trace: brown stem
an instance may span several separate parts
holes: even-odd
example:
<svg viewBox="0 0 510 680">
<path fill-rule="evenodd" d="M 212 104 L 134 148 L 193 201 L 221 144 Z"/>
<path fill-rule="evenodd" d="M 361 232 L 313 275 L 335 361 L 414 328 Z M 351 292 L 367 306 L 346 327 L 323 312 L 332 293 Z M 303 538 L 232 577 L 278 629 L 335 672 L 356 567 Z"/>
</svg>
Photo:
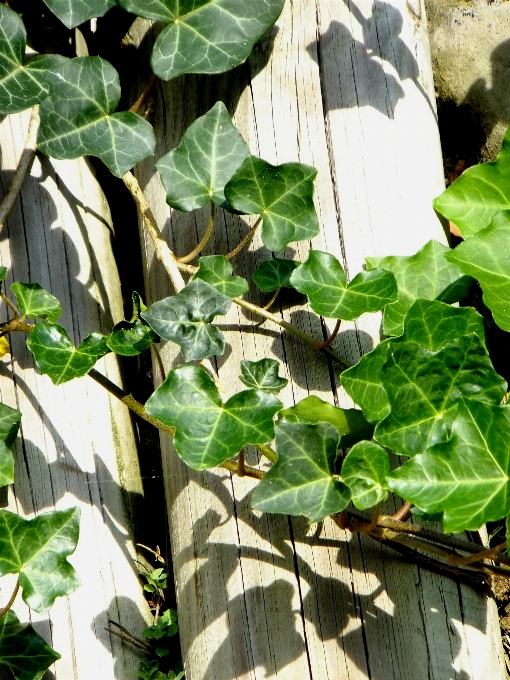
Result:
<svg viewBox="0 0 510 680">
<path fill-rule="evenodd" d="M 245 476 L 245 456 L 244 449 L 242 449 L 239 453 L 238 458 L 238 463 L 237 474 L 240 478 Z"/>
<path fill-rule="evenodd" d="M 150 552 L 155 556 L 157 561 L 165 565 L 166 563 L 164 559 L 158 551 L 159 551 L 159 546 L 155 546 L 157 547 L 157 551 L 155 551 L 149 547 L 145 545 L 140 543 L 136 543 L 136 546 L 141 547 Z"/>
<path fill-rule="evenodd" d="M 411 512 L 412 504 L 406 501 L 401 508 L 392 516 L 392 520 L 393 519 L 397 521 L 406 522 L 411 516 Z"/>
<path fill-rule="evenodd" d="M 315 344 L 314 349 L 320 350 L 325 348 L 332 344 L 336 337 L 339 331 L 341 324 L 340 318 L 337 322 L 333 331 L 329 338 L 324 341 L 325 342 Z"/>
<path fill-rule="evenodd" d="M 255 445 L 255 448 L 261 453 L 273 464 L 277 462 L 277 455 L 270 446 L 266 445 Z"/>
<path fill-rule="evenodd" d="M 143 646 L 138 643 L 134 641 L 130 634 L 127 636 L 123 634 L 106 627 L 105 628 L 106 631 L 127 642 L 131 644 L 135 647 L 146 653 L 153 655 L 155 654 L 154 650 L 148 646 Z"/>
<path fill-rule="evenodd" d="M 181 263 L 187 263 L 193 260 L 196 256 L 200 254 L 207 244 L 213 232 L 216 212 L 216 205 L 213 203 L 211 203 L 211 213 L 207 228 L 203 237 L 199 243 L 191 252 L 186 255 L 182 257 L 176 257 L 177 261 Z"/>
<path fill-rule="evenodd" d="M 230 260 L 240 253 L 251 240 L 253 237 L 258 227 L 262 220 L 262 215 L 257 220 L 254 225 L 243 239 L 234 250 L 224 256 L 228 260 Z"/>
<path fill-rule="evenodd" d="M 39 120 L 39 106 L 35 105 L 32 110 L 25 147 L 22 153 L 8 191 L 3 200 L 0 206 L 0 230 L 2 229 L 15 204 L 16 200 L 20 193 L 25 180 L 35 157 L 37 136 Z"/>
<path fill-rule="evenodd" d="M 281 287 L 278 287 L 275 292 L 274 294 L 267 304 L 262 307 L 263 310 L 269 310 L 276 300 L 281 290 Z"/>
<path fill-rule="evenodd" d="M 379 503 L 374 509 L 373 516 L 371 522 L 361 527 L 360 532 L 367 534 L 371 534 L 377 526 L 379 520 L 382 503 Z"/>
<path fill-rule="evenodd" d="M 137 637 L 121 625 L 113 620 L 108 619 L 108 623 L 118 628 L 128 636 L 134 640 L 140 643 L 140 644 L 149 648 L 152 653 L 153 649 L 147 641 Z"/>
<path fill-rule="evenodd" d="M 19 311 L 5 294 L 1 293 L 0 294 L 0 298 L 4 300 L 8 307 L 10 308 L 14 315 L 15 320 L 19 319 Z"/>
<path fill-rule="evenodd" d="M 477 562 L 481 560 L 492 559 L 496 557 L 498 553 L 506 549 L 507 545 L 506 541 L 501 544 L 492 548 L 487 549 L 475 554 L 464 557 L 457 557 L 459 558 L 451 557 L 448 563 L 463 566 L 471 565 L 473 562 Z"/>
<path fill-rule="evenodd" d="M 4 608 L 0 610 L 0 618 L 6 614 L 11 608 L 15 600 L 19 590 L 20 586 L 19 578 L 18 578 L 13 592 L 9 601 L 7 604 Z"/>
<path fill-rule="evenodd" d="M 260 480 L 264 478 L 264 472 L 255 468 L 245 465 L 244 468 L 244 476 L 245 476 Z M 228 460 L 222 463 L 220 467 L 222 467 L 233 473 L 238 474 L 238 464 Z"/>
<path fill-rule="evenodd" d="M 137 113 L 141 106 L 143 105 L 152 89 L 157 79 L 156 75 L 152 74 L 148 84 L 142 94 L 132 107 L 129 110 L 130 112 Z"/>
</svg>

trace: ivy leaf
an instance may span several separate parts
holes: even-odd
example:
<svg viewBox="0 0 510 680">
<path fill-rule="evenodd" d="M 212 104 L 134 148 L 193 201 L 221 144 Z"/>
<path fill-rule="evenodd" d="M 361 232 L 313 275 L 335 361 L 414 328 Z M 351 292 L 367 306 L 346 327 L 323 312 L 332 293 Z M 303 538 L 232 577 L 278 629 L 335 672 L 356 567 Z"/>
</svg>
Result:
<svg viewBox="0 0 510 680">
<path fill-rule="evenodd" d="M 221 73 L 229 70 L 244 62 L 250 54 L 254 46 L 269 30 L 277 20 L 283 8 L 284 0 L 201 0 L 197 2 L 181 2 L 175 0 L 117 0 L 123 8 L 139 16 L 168 24 L 156 40 L 151 61 L 153 71 L 160 79 L 169 80 L 185 73 Z"/>
<path fill-rule="evenodd" d="M 482 163 L 469 168 L 438 197 L 433 202 L 434 208 L 457 226 L 465 239 L 471 236 L 489 225 L 490 221 L 497 212 L 510 209 L 510 184 L 507 178 L 510 171 L 510 127 L 505 135 L 500 153 L 495 161 Z"/>
<path fill-rule="evenodd" d="M 277 252 L 283 250 L 289 243 L 312 238 L 319 233 L 319 225 L 313 201 L 314 181 L 318 171 L 314 168 L 298 163 L 290 163 L 274 166 L 259 158 L 249 155 L 226 185 L 225 192 L 226 199 L 234 209 L 246 214 L 259 214 L 262 219 L 262 240 L 268 249 Z"/>
<path fill-rule="evenodd" d="M 0 338 L 0 359 L 5 355 L 10 353 L 10 346 L 8 341 L 6 337 L 4 336 Z"/>
<path fill-rule="evenodd" d="M 174 444 L 177 452 L 186 464 L 197 470 L 215 467 L 234 456 L 247 444 L 266 444 L 272 441 L 274 434 L 274 416 L 282 407 L 281 402 L 271 394 L 257 390 L 246 390 L 235 395 L 223 404 L 216 386 L 206 371 L 197 365 L 181 365 L 170 372 L 166 380 L 152 395 L 146 403 L 147 412 L 164 424 L 175 428 Z"/>
<path fill-rule="evenodd" d="M 264 261 L 252 275 L 253 280 L 262 292 L 271 292 L 279 288 L 284 287 L 292 288 L 294 286 L 290 281 L 290 277 L 293 272 L 300 264 L 299 262 L 280 258 L 273 258 Z"/>
<path fill-rule="evenodd" d="M 49 9 L 60 19 L 68 29 L 72 29 L 93 18 L 101 17 L 109 10 L 116 5 L 115 0 L 43 0 Z"/>
<path fill-rule="evenodd" d="M 484 302 L 491 311 L 497 324 L 505 331 L 510 331 L 510 266 L 507 255 L 510 244 L 510 211 L 496 213 L 490 225 L 465 241 L 447 254 L 447 259 L 453 264 L 459 267 L 463 272 L 477 278 L 482 288 Z"/>
<path fill-rule="evenodd" d="M 0 487 L 13 483 L 14 479 L 14 461 L 11 450 L 19 430 L 22 414 L 18 411 L 0 402 Z"/>
<path fill-rule="evenodd" d="M 65 61 L 65 58 L 55 55 L 38 55 L 24 64 L 24 59 L 26 48 L 26 31 L 22 20 L 18 14 L 1 2 L 0 7 L 0 114 L 8 114 L 23 111 L 43 101 L 48 95 L 47 72 Z"/>
<path fill-rule="evenodd" d="M 374 428 L 364 417 L 361 411 L 354 409 L 344 409 L 336 407 L 316 396 L 312 395 L 302 400 L 295 405 L 280 412 L 279 418 L 284 418 L 288 422 L 309 423 L 328 422 L 340 433 L 340 448 L 349 448 L 359 441 L 365 439 L 372 439 Z"/>
<path fill-rule="evenodd" d="M 276 448 L 278 459 L 255 488 L 251 504 L 253 509 L 268 512 L 295 516 L 304 515 L 312 522 L 317 522 L 329 515 L 338 513 L 346 508 L 351 496 L 349 488 L 334 476 L 339 440 L 338 431 L 328 423 L 322 422 L 315 424 L 295 423 L 279 420 L 276 429 Z"/>
<path fill-rule="evenodd" d="M 37 634 L 31 625 L 21 625 L 14 611 L 10 610 L 0 619 L 0 663 L 9 667 L 15 680 L 40 680 L 48 668 L 56 661 L 61 658 L 45 641 L 42 637 Z"/>
<path fill-rule="evenodd" d="M 158 335 L 179 345 L 183 354 L 185 361 L 200 360 L 211 355 L 222 355 L 225 350 L 225 343 L 223 335 L 220 330 L 210 324 L 216 315 L 226 315 L 232 303 L 231 298 L 218 292 L 214 287 L 200 279 L 193 279 L 180 293 L 156 302 L 140 315 Z"/>
<path fill-rule="evenodd" d="M 7 276 L 7 267 L 0 267 L 0 282 L 5 281 L 5 280 Z"/>
<path fill-rule="evenodd" d="M 152 343 L 156 341 L 158 337 L 147 324 L 142 321 L 138 320 L 134 322 L 122 321 L 116 324 L 107 340 L 107 345 L 110 350 L 117 354 L 125 356 L 135 356 L 148 349 Z"/>
<path fill-rule="evenodd" d="M 383 448 L 371 441 L 361 441 L 354 446 L 344 460 L 341 472 L 342 479 L 351 490 L 353 504 L 360 510 L 364 510 L 374 506 L 383 501 L 386 497 L 385 482 L 386 478 L 390 472 L 390 463 L 388 454 Z"/>
<path fill-rule="evenodd" d="M 290 278 L 290 282 L 298 291 L 307 295 L 312 308 L 316 313 L 329 318 L 348 320 L 353 320 L 367 312 L 375 312 L 397 299 L 398 292 L 395 277 L 390 273 L 381 269 L 360 272 L 348 286 L 345 275 L 340 263 L 333 255 L 319 251 L 310 251 L 308 259 L 293 272 Z"/>
<path fill-rule="evenodd" d="M 66 510 L 42 514 L 31 520 L 27 520 L 18 515 L 5 510 L 0 510 L 0 576 L 8 574 L 19 574 L 20 585 L 23 590 L 23 600 L 32 609 L 41 614 L 48 612 L 57 597 L 71 594 L 79 585 L 79 580 L 74 569 L 66 558 L 75 551 L 79 534 L 79 518 L 80 512 L 77 507 Z"/>
<path fill-rule="evenodd" d="M 199 268 L 192 279 L 201 279 L 215 288 L 218 292 L 231 298 L 239 297 L 248 291 L 248 284 L 245 278 L 237 276 L 233 276 L 233 268 L 229 261 L 223 255 L 201 256 L 198 262 Z"/>
<path fill-rule="evenodd" d="M 499 403 L 506 392 L 507 384 L 494 370 L 485 348 L 478 337 L 473 334 L 456 340 L 435 352 L 415 343 L 403 342 L 390 346 L 389 356 L 381 374 L 383 386 L 386 391 L 391 409 L 390 414 L 377 425 L 374 436 L 380 443 L 397 453 L 412 456 L 449 437 L 452 423 L 456 415 L 459 400 L 463 397 L 468 397 L 481 401 Z"/>
<path fill-rule="evenodd" d="M 388 476 L 387 482 L 390 489 L 408 501 L 417 505 L 430 515 L 444 511 L 444 533 L 459 533 L 466 530 L 477 530 L 485 523 L 503 518 L 510 513 L 510 408 L 506 406 L 496 406 L 469 399 L 460 401 L 457 415 L 452 427 L 452 437 L 446 442 L 437 444 L 409 461 Z"/>
<path fill-rule="evenodd" d="M 241 366 L 241 374 L 240 379 L 247 387 L 278 394 L 288 383 L 288 379 L 278 376 L 279 366 L 279 362 L 273 359 L 267 358 L 256 362 L 243 360 L 240 362 Z"/>
<path fill-rule="evenodd" d="M 41 318 L 46 320 L 51 323 L 55 323 L 62 314 L 62 309 L 57 298 L 45 290 L 37 283 L 26 283 L 16 282 L 11 285 L 11 291 L 15 294 L 18 307 L 25 316 L 32 319 Z"/>
<path fill-rule="evenodd" d="M 464 297 L 472 281 L 471 277 L 463 277 L 463 273 L 456 265 L 449 262 L 444 256 L 451 249 L 431 239 L 419 252 L 412 256 L 392 256 L 381 258 L 365 258 L 369 269 L 380 268 L 394 273 L 398 286 L 398 299 L 386 307 L 384 311 L 383 324 L 384 333 L 388 335 L 401 335 L 403 331 L 403 322 L 407 312 L 415 300 L 419 298 L 432 300 L 437 299 L 449 303 L 456 302 Z"/>
<path fill-rule="evenodd" d="M 58 159 L 73 159 L 85 155 L 98 156 L 116 177 L 121 177 L 137 163 L 153 154 L 155 146 L 155 136 L 152 126 L 137 114 L 127 111 L 114 113 L 120 98 L 120 81 L 116 70 L 106 61 L 99 57 L 83 57 L 67 60 L 50 74 L 49 81 L 50 97 L 44 100 L 39 108 L 41 121 L 38 136 L 38 147 L 41 152 Z"/>
<path fill-rule="evenodd" d="M 231 120 L 225 105 L 220 101 L 207 113 L 198 119 L 187 128 L 179 145 L 160 159 L 156 165 L 167 194 L 167 203 L 174 208 L 185 211 L 190 211 L 205 206 L 211 201 L 223 208 L 229 207 L 225 198 L 224 189 L 227 182 L 249 154 L 248 146 Z"/>
<path fill-rule="evenodd" d="M 43 322 L 38 322 L 27 341 L 27 345 L 31 352 L 41 373 L 48 375 L 56 386 L 75 378 L 84 376 L 94 365 L 98 360 L 110 351 L 107 344 L 107 337 L 97 333 L 91 333 L 78 348 L 75 348 L 66 332 L 61 326 Z"/>
</svg>

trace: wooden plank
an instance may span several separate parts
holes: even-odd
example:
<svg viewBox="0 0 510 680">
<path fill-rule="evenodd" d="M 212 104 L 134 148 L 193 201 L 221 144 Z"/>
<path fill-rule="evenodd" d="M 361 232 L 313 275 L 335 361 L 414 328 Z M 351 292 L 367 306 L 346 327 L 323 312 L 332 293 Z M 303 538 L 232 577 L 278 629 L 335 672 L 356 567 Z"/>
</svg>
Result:
<svg viewBox="0 0 510 680">
<path fill-rule="evenodd" d="M 465 587 L 400 561 L 393 553 L 362 537 L 347 535 L 327 520 L 320 531 L 303 521 L 258 514 L 248 507 L 253 480 L 234 478 L 220 471 L 197 474 L 180 464 L 166 436 L 162 441 L 181 634 L 188 679 L 255 680 L 261 678 L 331 680 L 391 680 L 498 679 L 506 677 L 494 601 Z M 232 73 L 212 78 L 197 75 L 159 84 L 153 103 L 156 115 L 157 158 L 177 145 L 186 127 L 219 99 L 224 100 L 253 152 L 274 163 L 296 160 L 318 167 L 316 203 L 322 230 L 311 245 L 340 257 L 351 279 L 361 268 L 366 255 L 412 254 L 431 238 L 446 242 L 443 228 L 432 210 L 431 201 L 444 187 L 423 4 L 359 0 L 289 0 L 277 25 L 245 64 Z M 344 407 L 351 403 L 339 386 L 338 368 L 270 323 L 260 326 L 235 306 L 220 326 L 225 330 L 230 349 L 216 362 L 225 397 L 240 389 L 237 361 L 272 356 L 284 362 L 291 383 L 281 395 L 287 405 L 312 393 Z M 205 230 L 206 212 L 188 215 L 169 210 L 152 159 L 139 166 L 137 173 L 161 228 L 178 256 L 190 251 Z M 334 348 L 352 361 L 380 340 L 380 315 L 367 315 L 355 323 L 343 325 Z M 221 214 L 208 253 L 225 253 L 238 243 L 253 220 Z M 326 332 L 319 321 L 291 294 L 281 297 L 280 314 L 319 339 Z M 172 292 L 147 240 L 143 234 L 148 299 L 157 300 Z M 261 260 L 271 256 L 257 235 L 248 250 L 234 260 L 235 273 L 248 277 Z M 155 37 L 149 22 L 137 20 L 130 36 L 144 57 Z M 183 360 L 168 343 L 162 348 L 166 370 Z M 293 244 L 285 254 L 304 260 L 309 244 Z M 249 300 L 267 302 L 251 284 Z M 139 95 L 149 75 L 142 72 L 136 90 Z"/>
<path fill-rule="evenodd" d="M 88 377 L 57 387 L 34 369 L 33 359 L 21 335 L 12 334 L 12 356 L 5 357 L 0 365 L 0 400 L 22 411 L 22 433 L 15 448 L 16 481 L 2 505 L 28 518 L 43 512 L 75 506 L 81 507 L 81 532 L 78 547 L 71 559 L 83 584 L 70 598 L 59 598 L 48 614 L 41 616 L 29 611 L 18 595 L 14 608 L 21 621 L 30 621 L 63 657 L 45 678 L 56 680 L 135 679 L 138 667 L 137 654 L 104 631 L 109 617 L 140 633 L 148 614 L 135 569 L 130 522 L 133 505 L 142 492 L 134 434 L 128 411 Z M 92 331 L 110 332 L 112 324 L 123 317 L 119 280 L 111 248 L 112 225 L 106 200 L 87 161 L 53 161 L 43 157 L 37 158 L 0 240 L 0 262 L 9 268 L 7 287 L 15 280 L 38 282 L 59 298 L 65 311 L 60 321 L 76 343 Z M 5 194 L 25 141 L 30 112 L 4 118 L 0 124 L 1 164 L 0 185 Z M 117 384 L 121 384 L 119 365 L 111 355 L 97 365 Z M 12 579 L 1 580 L 0 601 L 6 602 L 12 590 Z"/>
</svg>

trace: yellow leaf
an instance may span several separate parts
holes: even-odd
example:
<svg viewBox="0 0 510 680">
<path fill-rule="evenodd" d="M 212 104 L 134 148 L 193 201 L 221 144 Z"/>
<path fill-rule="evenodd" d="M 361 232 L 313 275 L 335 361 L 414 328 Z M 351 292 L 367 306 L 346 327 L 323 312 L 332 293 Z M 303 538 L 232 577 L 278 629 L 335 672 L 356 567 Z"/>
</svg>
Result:
<svg viewBox="0 0 510 680">
<path fill-rule="evenodd" d="M 10 353 L 10 346 L 8 341 L 6 337 L 4 336 L 0 338 L 0 358 Z"/>
</svg>

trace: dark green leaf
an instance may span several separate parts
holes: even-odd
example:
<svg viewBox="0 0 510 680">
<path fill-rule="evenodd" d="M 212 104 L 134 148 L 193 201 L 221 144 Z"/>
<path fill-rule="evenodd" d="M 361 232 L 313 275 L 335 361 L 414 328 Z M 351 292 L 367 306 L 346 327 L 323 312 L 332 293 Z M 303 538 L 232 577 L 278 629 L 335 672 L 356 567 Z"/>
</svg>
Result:
<svg viewBox="0 0 510 680">
<path fill-rule="evenodd" d="M 340 512 L 347 507 L 350 499 L 350 489 L 334 476 L 339 440 L 338 431 L 328 423 L 322 422 L 315 424 L 295 423 L 279 420 L 276 429 L 276 448 L 278 459 L 255 488 L 252 498 L 252 508 L 261 511 L 295 516 L 304 515 L 312 522 L 317 522 L 329 515 Z"/>
<path fill-rule="evenodd" d="M 156 39 L 151 61 L 153 71 L 162 79 L 169 80 L 185 73 L 219 73 L 227 71 L 244 62 L 251 52 L 255 43 L 263 37 L 273 25 L 282 11 L 285 0 L 198 0 L 118 0 L 119 4 L 128 11 L 143 17 L 169 24 Z"/>
<path fill-rule="evenodd" d="M 14 479 L 14 461 L 11 450 L 19 429 L 22 417 L 20 412 L 0 402 L 0 487 L 13 483 Z"/>
<path fill-rule="evenodd" d="M 133 312 L 131 322 L 134 322 L 139 319 L 141 312 L 146 311 L 147 307 L 144 303 L 139 293 L 133 290 L 132 294 Z"/>
<path fill-rule="evenodd" d="M 53 383 L 57 385 L 62 384 L 74 378 L 83 376 L 93 367 L 97 360 L 110 351 L 107 344 L 108 338 L 97 333 L 91 333 L 79 347 L 75 349 L 65 330 L 61 326 L 42 322 L 38 322 L 27 341 L 27 346 L 33 354 L 37 365 L 41 373 L 49 375 Z"/>
<path fill-rule="evenodd" d="M 510 265 L 508 254 L 510 247 L 510 211 L 506 211 L 495 214 L 490 225 L 462 243 L 446 255 L 447 259 L 466 273 L 478 279 L 483 291 L 483 300 L 492 312 L 496 322 L 504 331 L 510 331 Z"/>
<path fill-rule="evenodd" d="M 205 206 L 211 201 L 222 207 L 229 207 L 225 198 L 224 187 L 249 153 L 248 147 L 238 130 L 232 123 L 224 102 L 217 102 L 211 110 L 188 127 L 179 145 L 160 159 L 156 165 L 167 194 L 167 201 L 170 206 L 183 211 L 190 211 Z"/>
<path fill-rule="evenodd" d="M 8 574 L 19 574 L 20 585 L 23 590 L 23 599 L 30 608 L 42 614 L 48 611 L 57 597 L 71 594 L 79 585 L 79 580 L 74 569 L 67 559 L 75 550 L 79 534 L 79 518 L 80 512 L 77 507 L 62 511 L 55 511 L 40 515 L 29 521 L 6 510 L 0 510 L 0 576 Z"/>
<path fill-rule="evenodd" d="M 46 154 L 59 159 L 71 159 L 86 155 L 98 156 L 116 177 L 121 177 L 137 163 L 154 153 L 155 137 L 152 126 L 140 116 L 128 111 L 114 113 L 121 95 L 119 78 L 115 69 L 106 61 L 99 57 L 83 57 L 67 60 L 51 73 L 49 79 L 50 97 L 44 100 L 39 108 L 41 121 L 38 137 L 38 149 Z"/>
<path fill-rule="evenodd" d="M 258 361 L 241 361 L 241 374 L 240 379 L 247 387 L 261 390 L 273 393 L 279 393 L 288 383 L 288 379 L 278 376 L 279 366 L 279 362 L 273 359 L 268 358 Z"/>
<path fill-rule="evenodd" d="M 452 437 L 446 442 L 437 444 L 391 473 L 387 479 L 388 487 L 397 494 L 431 514 L 444 511 L 444 532 L 449 533 L 478 529 L 485 523 L 503 518 L 510 513 L 510 407 L 492 405 L 467 399 L 460 402 L 457 415 L 452 428 Z"/>
<path fill-rule="evenodd" d="M 92 18 L 101 17 L 110 9 L 116 5 L 115 0 L 43 0 L 49 8 L 64 24 L 67 28 L 71 29 L 76 27 Z"/>
<path fill-rule="evenodd" d="M 5 280 L 7 276 L 7 267 L 0 267 L 0 282 Z"/>
<path fill-rule="evenodd" d="M 352 501 L 356 508 L 363 510 L 375 506 L 386 498 L 385 481 L 387 476 L 390 472 L 390 464 L 389 457 L 386 451 L 375 443 L 370 441 L 363 441 L 356 444 L 351 450 L 342 464 L 341 476 L 346 485 L 351 489 Z"/>
<path fill-rule="evenodd" d="M 440 298 L 447 291 L 452 292 L 452 284 L 456 283 L 463 276 L 463 272 L 455 265 L 447 261 L 444 256 L 450 249 L 436 241 L 432 240 L 413 256 L 392 256 L 381 258 L 366 258 L 367 266 L 372 269 L 377 267 L 391 272 L 395 275 L 398 286 L 398 297 L 397 301 L 387 306 L 384 311 L 383 326 L 384 332 L 388 335 L 401 335 L 403 331 L 403 323 L 407 312 L 415 300 L 419 298 L 432 300 Z M 462 294 L 466 287 L 460 287 L 456 290 Z M 449 299 L 443 301 L 454 302 L 457 300 Z"/>
<path fill-rule="evenodd" d="M 155 391 L 146 404 L 148 413 L 166 425 L 176 428 L 174 443 L 177 452 L 187 465 L 197 470 L 215 467 L 235 455 L 247 444 L 266 444 L 272 441 L 274 434 L 274 416 L 283 406 L 274 395 L 257 390 L 246 390 L 235 395 L 223 404 L 216 386 L 205 370 L 195 365 L 181 365 L 170 372 L 164 383 Z"/>
<path fill-rule="evenodd" d="M 456 415 L 459 400 L 463 397 L 468 397 L 481 401 L 499 403 L 506 392 L 507 384 L 494 370 L 486 350 L 478 336 L 472 334 L 450 343 L 435 353 L 413 342 L 403 342 L 390 346 L 388 360 L 382 371 L 382 383 L 388 397 L 391 409 L 390 414 L 377 425 L 374 436 L 382 444 L 401 454 L 413 455 L 424 451 L 429 447 L 449 438 L 452 423 Z"/>
<path fill-rule="evenodd" d="M 0 619 L 0 663 L 9 667 L 15 680 L 40 680 L 47 669 L 56 661 L 60 659 L 60 655 L 51 648 L 42 637 L 37 634 L 31 625 L 21 625 L 14 611 L 10 610 Z"/>
<path fill-rule="evenodd" d="M 129 322 L 127 321 L 122 321 L 116 324 L 107 340 L 107 344 L 110 350 L 117 354 L 125 356 L 135 356 L 148 349 L 150 346 L 158 337 L 147 324 L 142 321 Z"/>
<path fill-rule="evenodd" d="M 37 283 L 26 283 L 16 282 L 11 285 L 11 291 L 15 294 L 18 307 L 25 316 L 32 319 L 41 318 L 46 320 L 51 323 L 55 323 L 62 314 L 62 309 L 57 298 L 45 290 Z"/>
<path fill-rule="evenodd" d="M 242 295 L 248 291 L 248 284 L 245 278 L 234 276 L 232 266 L 228 260 L 222 255 L 214 255 L 212 256 L 202 256 L 199 260 L 199 268 L 193 278 L 196 279 L 201 279 L 215 288 L 218 292 L 231 298 L 238 297 Z"/>
<path fill-rule="evenodd" d="M 309 166 L 297 163 L 290 163 L 274 166 L 259 158 L 249 155 L 225 187 L 225 195 L 227 200 L 234 209 L 247 214 L 259 214 L 262 218 L 262 240 L 268 249 L 277 252 L 283 250 L 289 243 L 312 238 L 319 233 L 319 225 L 313 201 L 314 181 L 318 170 Z"/>
<path fill-rule="evenodd" d="M 413 516 L 424 521 L 433 522 L 443 522 L 443 512 L 433 513 L 428 513 L 421 509 L 415 506 L 410 510 Z"/>
<path fill-rule="evenodd" d="M 501 151 L 495 161 L 478 164 L 466 170 L 445 192 L 435 199 L 434 204 L 435 209 L 457 225 L 464 238 L 468 238 L 488 225 L 493 217 L 498 211 L 510 209 L 510 183 L 508 179 L 510 168 L 510 127 L 504 137 Z"/>
<path fill-rule="evenodd" d="M 340 443 L 340 448 L 349 448 L 359 441 L 372 438 L 374 428 L 364 417 L 361 411 L 354 409 L 344 409 L 336 407 L 312 395 L 302 400 L 295 405 L 280 412 L 279 418 L 285 418 L 287 422 L 309 423 L 327 422 L 337 429 L 341 436 Z"/>
<path fill-rule="evenodd" d="M 141 317 L 146 321 L 157 334 L 163 338 L 174 342 L 180 346 L 185 361 L 199 360 L 212 355 L 222 355 L 226 349 L 223 334 L 215 327 L 210 324 L 216 315 L 226 315 L 232 303 L 232 299 L 218 292 L 214 287 L 200 279 L 194 279 L 180 293 L 155 303 L 145 311 L 141 313 Z"/>
<path fill-rule="evenodd" d="M 289 279 L 295 269 L 301 263 L 291 260 L 276 258 L 265 260 L 252 275 L 253 280 L 262 292 L 271 292 L 281 287 L 287 287 L 292 288 L 293 286 Z"/>
<path fill-rule="evenodd" d="M 381 269 L 360 272 L 348 286 L 342 266 L 333 255 L 319 251 L 310 251 L 308 259 L 293 272 L 290 279 L 291 284 L 300 292 L 308 296 L 312 309 L 318 314 L 330 318 L 349 320 L 355 320 L 364 313 L 380 311 L 385 305 L 397 299 L 398 292 L 395 277 L 390 273 Z"/>
</svg>

